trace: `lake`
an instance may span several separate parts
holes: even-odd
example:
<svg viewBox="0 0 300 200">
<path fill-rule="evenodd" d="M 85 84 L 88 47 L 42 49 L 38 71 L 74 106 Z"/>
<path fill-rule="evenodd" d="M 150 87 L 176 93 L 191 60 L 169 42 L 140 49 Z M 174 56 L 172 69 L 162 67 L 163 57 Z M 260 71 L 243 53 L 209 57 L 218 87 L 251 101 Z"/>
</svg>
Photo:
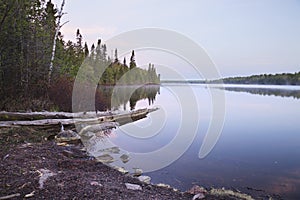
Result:
<svg viewBox="0 0 300 200">
<path fill-rule="evenodd" d="M 140 94 L 139 98 L 135 98 L 134 107 L 130 101 L 114 108 L 122 110 L 150 107 L 159 107 L 158 111 L 150 113 L 148 117 L 122 126 L 110 132 L 109 137 L 94 141 L 89 151 L 96 156 L 102 155 L 104 148 L 115 146 L 119 147 L 120 152 L 111 153 L 115 160 L 111 165 L 117 165 L 131 171 L 135 168 L 142 168 L 152 179 L 152 183 L 166 183 L 182 190 L 187 190 L 195 184 L 207 187 L 215 187 L 236 188 L 246 192 L 250 188 L 263 190 L 271 194 L 280 194 L 283 198 L 300 199 L 300 109 L 300 86 L 270 86 L 226 85 L 224 89 L 216 87 L 209 89 L 205 85 L 197 84 L 164 84 L 158 89 L 153 90 L 150 96 Z M 225 118 L 222 130 L 216 144 L 206 157 L 200 159 L 198 155 L 211 121 L 214 107 L 212 100 L 212 92 L 225 94 Z M 129 161 L 122 162 L 119 155 L 125 155 L 129 157 Z M 213 116 L 214 120 L 219 116 Z"/>
</svg>

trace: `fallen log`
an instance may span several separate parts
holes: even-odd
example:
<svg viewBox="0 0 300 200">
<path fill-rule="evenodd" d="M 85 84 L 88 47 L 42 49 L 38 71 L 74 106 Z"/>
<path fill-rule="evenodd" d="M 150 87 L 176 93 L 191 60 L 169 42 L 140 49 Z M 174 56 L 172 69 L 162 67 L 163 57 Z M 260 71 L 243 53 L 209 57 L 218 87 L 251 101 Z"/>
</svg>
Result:
<svg viewBox="0 0 300 200">
<path fill-rule="evenodd" d="M 93 113 L 95 114 L 89 113 L 59 113 L 61 117 L 62 115 L 69 118 L 55 118 L 35 120 L 13 121 L 0 121 L 0 128 L 9 127 L 32 126 L 49 126 L 58 125 L 60 122 L 62 125 L 66 125 L 83 124 L 88 125 L 97 124 L 105 122 L 117 122 L 121 125 L 127 123 L 146 117 L 147 114 L 158 109 L 154 108 L 152 109 L 140 109 L 135 111 L 119 112 L 107 112 L 99 114 Z M 41 113 L 13 113 L 20 116 L 27 116 L 25 115 L 31 116 L 35 115 L 36 116 Z M 56 114 L 58 113 L 54 113 L 47 112 L 47 115 L 43 116 L 60 116 Z M 76 116 L 71 118 L 71 115 Z"/>
<path fill-rule="evenodd" d="M 42 112 L 11 112 L 1 111 L 0 114 L 0 121 L 18 121 L 33 120 L 52 119 L 62 119 L 81 118 L 92 118 L 110 115 L 113 114 L 117 114 L 114 112 L 87 112 L 80 112 L 76 113 L 64 112 L 50 112 L 46 111 Z"/>
<path fill-rule="evenodd" d="M 64 119 L 73 118 L 72 113 L 56 112 L 30 112 L 26 113 L 18 112 L 11 112 L 1 111 L 0 114 L 0 121 L 18 121 L 33 120 L 52 119 Z"/>
</svg>

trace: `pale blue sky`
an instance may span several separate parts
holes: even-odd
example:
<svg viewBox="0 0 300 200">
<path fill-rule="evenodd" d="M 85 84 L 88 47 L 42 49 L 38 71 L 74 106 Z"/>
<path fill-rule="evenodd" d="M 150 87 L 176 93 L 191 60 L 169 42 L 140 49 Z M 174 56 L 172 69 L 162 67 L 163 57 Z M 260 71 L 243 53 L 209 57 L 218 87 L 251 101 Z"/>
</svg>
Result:
<svg viewBox="0 0 300 200">
<path fill-rule="evenodd" d="M 300 0 L 294 0 L 175 0 L 111 0 L 107 1 L 91 0 L 66 0 L 65 10 L 68 14 L 63 17 L 63 21 L 71 21 L 63 27 L 62 31 L 66 39 L 70 39 L 74 40 L 76 29 L 80 29 L 85 40 L 90 46 L 92 42 L 96 42 L 98 38 L 102 38 L 104 41 L 118 34 L 140 28 L 149 27 L 163 28 L 175 31 L 185 35 L 203 47 L 217 66 L 222 76 L 246 75 L 264 73 L 291 72 L 300 71 Z M 59 6 L 62 0 L 51 0 Z"/>
</svg>

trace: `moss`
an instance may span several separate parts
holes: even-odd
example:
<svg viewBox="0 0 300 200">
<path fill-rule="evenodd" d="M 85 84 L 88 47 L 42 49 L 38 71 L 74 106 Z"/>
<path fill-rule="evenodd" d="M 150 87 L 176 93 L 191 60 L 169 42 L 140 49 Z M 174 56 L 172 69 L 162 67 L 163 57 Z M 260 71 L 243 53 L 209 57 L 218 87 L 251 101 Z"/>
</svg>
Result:
<svg viewBox="0 0 300 200">
<path fill-rule="evenodd" d="M 60 110 L 58 106 L 57 105 L 53 105 L 52 107 L 51 105 L 50 112 L 59 112 Z"/>
<path fill-rule="evenodd" d="M 254 200 L 250 195 L 237 192 L 231 191 L 233 190 L 217 189 L 211 189 L 209 193 L 214 196 L 231 196 L 236 197 L 240 199 L 249 200 Z"/>
</svg>

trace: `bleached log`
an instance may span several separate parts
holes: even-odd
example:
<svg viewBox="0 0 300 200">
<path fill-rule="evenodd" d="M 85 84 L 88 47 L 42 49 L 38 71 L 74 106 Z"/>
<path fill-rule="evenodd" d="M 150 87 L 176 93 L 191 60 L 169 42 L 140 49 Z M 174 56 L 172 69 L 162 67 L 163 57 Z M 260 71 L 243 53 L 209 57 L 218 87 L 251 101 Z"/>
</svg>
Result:
<svg viewBox="0 0 300 200">
<path fill-rule="evenodd" d="M 125 111 L 121 112 L 117 111 L 116 112 L 112 111 L 106 112 L 80 112 L 76 113 L 62 112 L 30 112 L 26 113 L 20 112 L 12 112 L 0 111 L 0 121 L 24 121 L 50 119 L 66 119 L 81 118 L 85 119 L 92 118 L 97 118 L 106 117 L 108 118 L 113 116 L 117 116 L 121 117 L 123 115 L 128 115 L 130 112 L 134 117 L 137 113 L 138 115 L 144 112 L 151 112 L 155 110 L 157 110 L 157 108 L 152 108 L 154 109 L 141 109 L 134 111 Z"/>
<path fill-rule="evenodd" d="M 121 125 L 125 123 L 146 117 L 147 114 L 158 109 L 156 108 L 152 109 L 142 109 L 134 111 L 120 112 L 105 112 L 98 114 L 90 112 L 91 113 L 63 113 L 53 112 L 55 113 L 47 112 L 23 113 L 16 113 L 0 112 L 0 116 L 6 115 L 5 119 L 21 119 L 17 121 L 0 121 L 0 128 L 6 127 L 23 126 L 49 126 L 58 125 L 60 122 L 64 125 L 84 124 L 90 125 L 95 124 L 106 122 L 117 122 L 121 124 Z M 40 117 L 44 119 L 34 120 L 29 119 L 36 119 Z M 50 119 L 45 119 L 48 117 Z"/>
</svg>

